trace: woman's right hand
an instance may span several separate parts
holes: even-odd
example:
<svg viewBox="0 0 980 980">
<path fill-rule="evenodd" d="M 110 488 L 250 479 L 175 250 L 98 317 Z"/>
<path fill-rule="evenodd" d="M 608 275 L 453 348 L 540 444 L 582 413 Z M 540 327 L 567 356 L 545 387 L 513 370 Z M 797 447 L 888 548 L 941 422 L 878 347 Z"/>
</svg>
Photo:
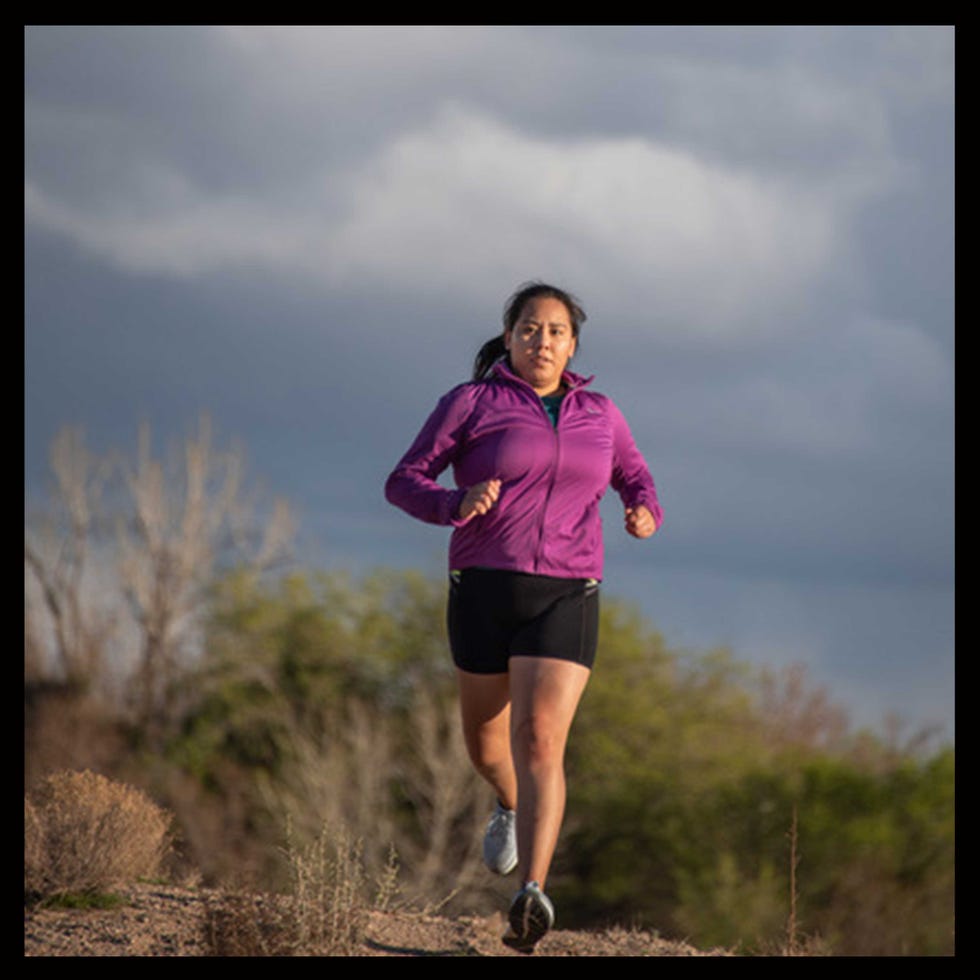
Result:
<svg viewBox="0 0 980 980">
<path fill-rule="evenodd" d="M 458 518 L 464 520 L 475 514 L 484 515 L 493 507 L 499 496 L 501 481 L 497 479 L 492 479 L 476 484 L 468 489 L 459 507 Z"/>
</svg>

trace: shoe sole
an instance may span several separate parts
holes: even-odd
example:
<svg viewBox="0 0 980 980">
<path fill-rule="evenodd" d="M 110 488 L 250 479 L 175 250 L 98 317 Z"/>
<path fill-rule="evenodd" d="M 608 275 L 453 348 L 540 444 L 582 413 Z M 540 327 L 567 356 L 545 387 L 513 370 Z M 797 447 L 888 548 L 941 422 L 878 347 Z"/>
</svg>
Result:
<svg viewBox="0 0 980 980">
<path fill-rule="evenodd" d="M 484 863 L 488 870 L 495 874 L 503 876 L 509 875 L 518 865 L 518 859 L 514 858 L 512 862 L 504 866 L 493 865 L 484 857 Z"/>
<path fill-rule="evenodd" d="M 509 921 L 512 932 L 503 937 L 503 943 L 523 953 L 532 952 L 534 947 L 552 927 L 552 919 L 546 907 L 532 894 L 522 894 L 514 901 L 509 913 Z"/>
</svg>

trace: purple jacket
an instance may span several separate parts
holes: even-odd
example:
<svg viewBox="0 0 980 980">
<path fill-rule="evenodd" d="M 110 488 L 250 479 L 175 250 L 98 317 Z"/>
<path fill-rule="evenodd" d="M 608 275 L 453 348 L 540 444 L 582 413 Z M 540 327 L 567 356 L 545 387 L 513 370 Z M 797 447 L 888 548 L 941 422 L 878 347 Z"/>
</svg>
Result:
<svg viewBox="0 0 980 980">
<path fill-rule="evenodd" d="M 599 502 L 610 484 L 619 494 L 625 507 L 646 505 L 660 528 L 662 516 L 652 477 L 621 413 L 608 397 L 585 389 L 592 381 L 566 370 L 564 380 L 569 390 L 562 401 L 557 428 L 553 426 L 536 391 L 499 361 L 489 379 L 461 384 L 444 395 L 418 435 L 385 484 L 386 499 L 422 521 L 454 527 L 449 550 L 449 568 L 456 569 L 479 566 L 571 578 L 603 578 L 603 546 Z M 500 498 L 488 513 L 461 520 L 455 516 L 468 487 L 493 477 L 501 480 Z M 446 489 L 436 480 L 451 464 L 457 489 Z"/>
</svg>

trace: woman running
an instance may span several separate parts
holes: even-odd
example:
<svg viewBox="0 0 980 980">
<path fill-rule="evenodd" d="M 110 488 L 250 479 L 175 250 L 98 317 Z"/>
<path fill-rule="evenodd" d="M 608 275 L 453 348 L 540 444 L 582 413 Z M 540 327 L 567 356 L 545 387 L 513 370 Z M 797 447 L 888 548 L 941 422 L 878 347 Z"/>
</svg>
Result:
<svg viewBox="0 0 980 980">
<path fill-rule="evenodd" d="M 511 906 L 505 943 L 527 953 L 554 924 L 554 907 L 544 891 L 565 809 L 564 751 L 571 724 L 594 663 L 598 631 L 599 585 L 604 570 L 599 500 L 611 484 L 624 503 L 626 532 L 647 539 L 662 523 L 653 479 L 621 413 L 609 398 L 589 389 L 591 380 L 568 370 L 586 316 L 578 301 L 561 289 L 537 281 L 521 287 L 505 305 L 503 331 L 485 344 L 476 357 L 473 379 L 446 393 L 386 483 L 386 499 L 422 521 L 454 527 L 449 550 L 448 633 L 457 674 L 464 739 L 474 767 L 496 792 L 497 805 L 484 833 L 484 860 L 491 870 L 506 875 L 519 866 L 521 886 Z M 444 488 L 436 479 L 451 465 L 457 489 Z"/>
</svg>

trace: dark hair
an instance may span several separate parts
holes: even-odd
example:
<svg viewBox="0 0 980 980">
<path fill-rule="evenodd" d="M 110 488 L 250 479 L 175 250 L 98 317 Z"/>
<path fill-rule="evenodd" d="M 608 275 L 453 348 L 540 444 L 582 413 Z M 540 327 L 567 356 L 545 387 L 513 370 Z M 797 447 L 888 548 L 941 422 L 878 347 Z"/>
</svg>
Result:
<svg viewBox="0 0 980 980">
<path fill-rule="evenodd" d="M 581 325 L 586 321 L 587 315 L 578 300 L 567 291 L 540 281 L 530 281 L 519 287 L 510 297 L 504 307 L 503 318 L 504 332 L 512 330 L 525 306 L 529 301 L 543 297 L 557 300 L 564 304 L 570 317 L 573 336 L 578 339 Z M 493 364 L 507 354 L 502 334 L 497 334 L 485 343 L 478 352 L 474 361 L 473 380 L 480 380 L 487 376 Z"/>
</svg>

